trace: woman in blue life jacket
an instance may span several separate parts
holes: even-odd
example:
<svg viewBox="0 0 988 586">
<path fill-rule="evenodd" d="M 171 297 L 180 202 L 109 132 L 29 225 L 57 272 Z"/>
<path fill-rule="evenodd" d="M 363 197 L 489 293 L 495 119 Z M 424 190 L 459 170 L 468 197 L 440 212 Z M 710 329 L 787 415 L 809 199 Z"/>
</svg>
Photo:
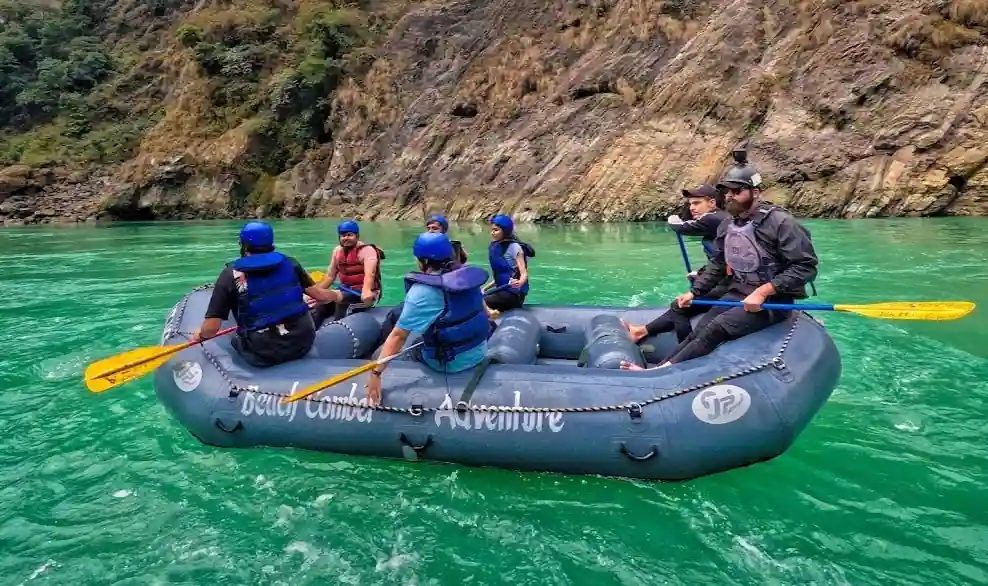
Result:
<svg viewBox="0 0 988 586">
<path fill-rule="evenodd" d="M 308 274 L 295 259 L 275 251 L 273 230 L 266 222 L 254 221 L 244 225 L 239 235 L 240 257 L 227 265 L 217 278 L 201 327 L 193 334 L 192 341 L 201 341 L 214 337 L 231 313 L 239 327 L 232 342 L 233 347 L 249 364 L 259 367 L 272 366 L 303 357 L 310 351 L 315 339 L 315 327 L 303 297 L 304 293 L 319 301 L 330 302 L 336 298 L 329 292 L 317 286 Z"/>
<path fill-rule="evenodd" d="M 403 347 L 410 333 L 421 334 L 424 343 L 417 357 L 428 366 L 438 372 L 453 373 L 472 368 L 483 360 L 487 351 L 487 340 L 490 334 L 489 323 L 484 309 L 481 287 L 488 277 L 487 271 L 479 267 L 458 264 L 454 260 L 455 252 L 447 236 L 440 232 L 426 232 L 417 237 L 412 250 L 420 270 L 408 273 L 405 278 L 406 295 L 398 321 L 383 343 L 379 360 L 394 355 Z M 379 404 L 381 397 L 381 377 L 387 366 L 385 362 L 371 371 L 366 387 L 368 402 L 372 405 Z"/>
<path fill-rule="evenodd" d="M 729 217 L 724 208 L 724 195 L 715 187 L 708 184 L 701 184 L 692 189 L 685 189 L 681 192 L 688 204 L 692 218 L 684 221 L 677 215 L 670 216 L 667 221 L 672 230 L 683 236 L 701 236 L 703 247 L 709 262 L 714 256 L 714 244 L 720 224 Z M 711 306 L 693 306 L 681 307 L 673 301 L 669 310 L 646 325 L 635 325 L 625 324 L 633 341 L 638 342 L 647 337 L 674 330 L 680 343 L 687 338 L 692 331 L 691 318 L 709 310 Z M 729 274 L 707 295 L 708 299 L 716 299 L 726 293 L 729 287 L 731 278 Z M 687 277 L 691 282 L 706 269 L 701 267 L 698 271 L 688 274 Z"/>
<path fill-rule="evenodd" d="M 491 219 L 491 231 L 492 241 L 489 246 L 489 261 L 492 272 L 492 281 L 483 286 L 485 291 L 497 286 L 497 291 L 486 294 L 484 300 L 486 307 L 501 312 L 522 307 L 529 290 L 529 277 L 527 259 L 535 256 L 535 250 L 531 246 L 516 239 L 513 234 L 514 226 L 512 219 L 508 215 L 498 214 Z"/>
</svg>

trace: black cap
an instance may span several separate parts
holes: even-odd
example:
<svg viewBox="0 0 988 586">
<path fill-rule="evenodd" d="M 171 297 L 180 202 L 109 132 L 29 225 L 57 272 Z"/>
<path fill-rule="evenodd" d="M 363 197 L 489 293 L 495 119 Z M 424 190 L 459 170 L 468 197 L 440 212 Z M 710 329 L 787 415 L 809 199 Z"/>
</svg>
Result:
<svg viewBox="0 0 988 586">
<path fill-rule="evenodd" d="M 719 191 L 713 186 L 709 184 L 702 184 L 690 189 L 683 189 L 682 191 L 683 197 L 702 197 L 716 199 L 719 195 Z"/>
</svg>

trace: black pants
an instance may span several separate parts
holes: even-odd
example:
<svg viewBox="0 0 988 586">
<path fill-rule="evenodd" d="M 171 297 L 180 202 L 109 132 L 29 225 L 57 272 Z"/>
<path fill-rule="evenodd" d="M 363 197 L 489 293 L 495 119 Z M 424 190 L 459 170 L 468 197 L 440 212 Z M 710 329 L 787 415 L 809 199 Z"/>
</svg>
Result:
<svg viewBox="0 0 988 586">
<path fill-rule="evenodd" d="M 675 331 L 679 342 L 682 343 L 692 332 L 691 318 L 709 311 L 713 307 L 702 305 L 691 305 L 681 309 L 674 300 L 669 310 L 646 325 L 647 335 L 651 336 L 670 331 Z M 730 287 L 730 279 L 718 285 L 702 298 L 712 300 L 719 299 L 726 294 Z"/>
<path fill-rule="evenodd" d="M 362 301 L 360 297 L 345 292 L 340 302 L 316 305 L 310 312 L 315 323 L 316 329 L 319 329 L 327 319 L 334 321 L 341 319 L 350 313 L 355 313 L 366 309 L 368 307 Z"/>
<path fill-rule="evenodd" d="M 490 309 L 502 312 L 514 309 L 521 308 L 526 298 L 527 294 L 523 293 L 517 293 L 506 290 L 503 290 L 485 295 L 484 300 L 487 305 Z"/>
<path fill-rule="evenodd" d="M 388 337 L 399 319 L 403 308 L 403 302 L 401 302 L 391 309 L 386 316 L 382 323 L 380 338 L 378 342 L 380 345 Z"/>
<path fill-rule="evenodd" d="M 272 326 L 263 330 L 234 335 L 231 343 L 236 352 L 249 364 L 256 367 L 268 367 L 303 358 L 310 352 L 315 340 L 315 328 L 307 312 L 300 317 L 290 320 L 279 326 Z"/>
<path fill-rule="evenodd" d="M 757 312 L 748 312 L 742 307 L 710 306 L 709 310 L 686 339 L 679 344 L 668 361 L 672 363 L 678 363 L 709 354 L 721 343 L 751 334 L 787 319 L 791 311 L 764 310 Z M 746 296 L 736 291 L 730 291 L 721 298 L 726 301 L 742 301 Z M 768 302 L 777 303 L 793 303 L 791 298 L 773 297 Z"/>
</svg>

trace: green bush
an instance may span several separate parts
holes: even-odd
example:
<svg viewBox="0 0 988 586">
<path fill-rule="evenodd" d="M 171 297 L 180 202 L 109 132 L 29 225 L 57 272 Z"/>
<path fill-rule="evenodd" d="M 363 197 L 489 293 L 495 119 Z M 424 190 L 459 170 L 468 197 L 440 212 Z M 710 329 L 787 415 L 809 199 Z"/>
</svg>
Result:
<svg viewBox="0 0 988 586">
<path fill-rule="evenodd" d="M 76 120 L 75 131 L 83 127 L 89 111 L 83 98 L 112 72 L 113 66 L 109 53 L 98 38 L 87 36 L 94 22 L 86 0 L 66 0 L 58 10 L 12 1 L 0 4 L 0 109 L 0 126 L 13 125 L 24 129 L 47 122 L 63 114 Z"/>
</svg>

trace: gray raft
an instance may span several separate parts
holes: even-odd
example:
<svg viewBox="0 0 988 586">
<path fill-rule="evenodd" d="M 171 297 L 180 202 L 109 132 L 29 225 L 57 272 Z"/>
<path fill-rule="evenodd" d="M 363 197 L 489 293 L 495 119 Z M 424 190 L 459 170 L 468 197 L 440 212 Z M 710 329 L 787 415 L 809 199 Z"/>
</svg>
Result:
<svg viewBox="0 0 988 586">
<path fill-rule="evenodd" d="M 363 374 L 289 405 L 279 403 L 281 396 L 356 367 L 377 356 L 381 324 L 389 308 L 381 306 L 322 326 L 312 352 L 304 359 L 265 369 L 249 367 L 232 349 L 228 335 L 182 351 L 155 372 L 155 389 L 166 408 L 202 443 L 223 447 L 288 446 L 347 454 L 449 462 L 514 469 L 669 480 L 685 480 L 768 460 L 784 453 L 837 386 L 842 367 L 838 350 L 822 325 L 804 313 L 794 312 L 789 320 L 717 348 L 712 354 L 667 368 L 643 372 L 618 370 L 621 359 L 643 364 L 642 348 L 649 361 L 656 364 L 675 347 L 674 333 L 663 334 L 634 346 L 617 320 L 646 323 L 667 309 L 535 305 L 503 313 L 489 345 L 490 364 L 471 385 L 476 369 L 451 375 L 440 374 L 412 359 L 393 359 L 383 377 L 383 405 L 366 408 Z M 182 299 L 167 318 L 162 344 L 180 344 L 200 325 L 211 291 L 204 285 Z"/>
</svg>

